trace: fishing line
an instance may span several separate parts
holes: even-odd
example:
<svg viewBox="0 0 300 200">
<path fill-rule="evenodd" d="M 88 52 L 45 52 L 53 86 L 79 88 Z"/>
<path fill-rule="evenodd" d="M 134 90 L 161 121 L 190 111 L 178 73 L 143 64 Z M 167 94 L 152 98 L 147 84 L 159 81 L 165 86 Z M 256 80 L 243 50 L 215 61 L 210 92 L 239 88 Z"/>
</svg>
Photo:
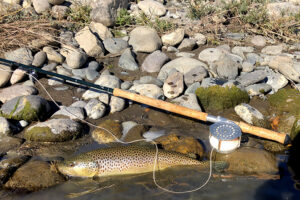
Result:
<svg viewBox="0 0 300 200">
<path fill-rule="evenodd" d="M 159 151 L 157 143 L 154 140 L 150 139 L 142 139 L 134 140 L 129 142 L 125 142 L 119 139 L 109 130 L 103 127 L 95 125 L 83 119 L 78 118 L 78 116 L 68 110 L 64 107 L 60 107 L 48 91 L 44 86 L 36 77 L 24 70 L 23 69 L 24 74 L 26 74 L 33 79 L 39 84 L 49 97 L 52 102 L 60 109 L 58 110 L 63 110 L 67 112 L 69 114 L 73 116 L 80 121 L 85 123 L 95 128 L 100 129 L 107 132 L 118 142 L 122 144 L 126 144 L 126 145 L 138 142 L 145 141 L 154 144 L 156 149 L 153 166 L 153 181 L 156 186 L 160 189 L 166 192 L 176 194 L 180 194 L 191 193 L 199 190 L 206 186 L 211 178 L 212 172 L 212 156 L 214 148 L 213 147 L 210 154 L 209 169 L 209 175 L 205 183 L 198 187 L 192 190 L 180 191 L 176 191 L 170 190 L 159 185 L 156 180 L 156 175 L 155 171 L 158 163 L 158 153 Z M 15 71 L 13 70 L 9 70 L 1 69 L 0 67 L 0 71 L 4 71 L 13 73 Z"/>
</svg>

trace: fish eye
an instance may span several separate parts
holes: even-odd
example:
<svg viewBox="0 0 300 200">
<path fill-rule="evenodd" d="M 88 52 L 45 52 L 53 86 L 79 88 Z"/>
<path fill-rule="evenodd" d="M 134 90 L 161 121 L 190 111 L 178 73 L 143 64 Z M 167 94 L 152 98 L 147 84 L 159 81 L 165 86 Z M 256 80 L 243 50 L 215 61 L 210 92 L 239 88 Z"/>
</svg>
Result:
<svg viewBox="0 0 300 200">
<path fill-rule="evenodd" d="M 75 165 L 74 161 L 73 163 L 72 161 L 69 165 L 69 167 L 74 167 Z"/>
</svg>

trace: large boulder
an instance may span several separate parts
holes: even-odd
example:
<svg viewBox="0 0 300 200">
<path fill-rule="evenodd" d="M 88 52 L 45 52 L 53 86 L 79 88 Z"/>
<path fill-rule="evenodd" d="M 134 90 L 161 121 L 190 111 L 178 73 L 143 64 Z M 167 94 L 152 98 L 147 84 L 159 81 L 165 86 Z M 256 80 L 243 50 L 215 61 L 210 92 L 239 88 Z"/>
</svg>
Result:
<svg viewBox="0 0 300 200">
<path fill-rule="evenodd" d="M 155 29 L 148 27 L 137 27 L 131 31 L 130 36 L 129 44 L 133 46 L 134 51 L 139 52 L 143 52 L 150 53 L 161 48 L 162 44 L 162 42 Z"/>
<path fill-rule="evenodd" d="M 1 115 L 6 118 L 10 119 L 19 120 L 24 120 L 29 122 L 39 120 L 44 120 L 47 116 L 50 110 L 50 106 L 48 102 L 44 99 L 41 97 L 34 95 L 31 95 L 27 96 L 22 96 L 16 97 L 10 100 L 3 104 L 0 111 L 0 115 Z"/>
<path fill-rule="evenodd" d="M 31 141 L 48 142 L 62 142 L 78 138 L 80 135 L 82 131 L 82 126 L 78 123 L 70 119 L 52 119 L 45 122 L 40 122 L 35 125 L 28 128 L 25 133 L 25 137 L 26 139 Z"/>
</svg>

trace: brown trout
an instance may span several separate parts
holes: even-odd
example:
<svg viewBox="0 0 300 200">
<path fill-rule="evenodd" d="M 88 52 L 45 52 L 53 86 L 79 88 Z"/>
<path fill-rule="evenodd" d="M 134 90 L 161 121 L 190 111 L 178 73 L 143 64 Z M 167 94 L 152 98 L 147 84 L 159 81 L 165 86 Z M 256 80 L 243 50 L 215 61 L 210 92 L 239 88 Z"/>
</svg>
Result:
<svg viewBox="0 0 300 200">
<path fill-rule="evenodd" d="M 57 163 L 57 168 L 61 173 L 69 176 L 82 177 L 99 177 L 117 175 L 123 175 L 144 173 L 153 171 L 156 150 L 157 149 L 145 146 L 140 146 L 129 145 L 125 146 L 120 146 L 100 149 L 81 154 L 79 155 L 61 162 Z M 158 160 L 156 170 L 162 170 L 170 167 L 188 165 L 199 165 L 204 167 L 207 169 L 209 166 L 209 161 L 203 162 L 187 157 L 184 155 L 179 153 L 167 151 L 159 149 L 158 154 Z"/>
</svg>

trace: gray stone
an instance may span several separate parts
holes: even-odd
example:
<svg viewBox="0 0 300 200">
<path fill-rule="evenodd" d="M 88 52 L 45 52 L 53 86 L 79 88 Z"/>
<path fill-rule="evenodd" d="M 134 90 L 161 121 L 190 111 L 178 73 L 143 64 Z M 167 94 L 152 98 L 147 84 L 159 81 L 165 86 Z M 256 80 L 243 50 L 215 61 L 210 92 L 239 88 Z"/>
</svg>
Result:
<svg viewBox="0 0 300 200">
<path fill-rule="evenodd" d="M 251 85 L 246 87 L 245 90 L 248 92 L 249 96 L 253 96 L 258 95 L 265 94 L 272 90 L 272 87 L 270 85 L 263 83 L 259 83 L 261 84 L 257 84 Z"/>
<path fill-rule="evenodd" d="M 267 73 L 265 71 L 261 70 L 258 70 L 248 73 L 245 74 L 240 76 L 236 79 L 241 85 L 245 87 L 251 85 L 255 83 L 257 83 L 263 80 L 267 77 Z"/>
<path fill-rule="evenodd" d="M 7 135 L 11 133 L 12 132 L 11 125 L 8 120 L 3 117 L 0 117 L 0 137 L 3 135 Z"/>
<path fill-rule="evenodd" d="M 71 78 L 72 74 L 71 70 L 69 70 L 62 66 L 57 66 L 56 69 L 58 74 L 65 75 L 66 76 L 70 76 Z"/>
<path fill-rule="evenodd" d="M 78 43 L 81 48 L 86 52 L 88 56 L 95 57 L 104 55 L 104 48 L 101 42 L 90 30 L 88 26 L 85 27 L 75 34 L 75 39 Z"/>
<path fill-rule="evenodd" d="M 33 95 L 38 93 L 38 91 L 35 87 L 22 85 L 14 85 L 0 90 L 0 100 L 3 104 L 4 103 L 16 97 L 26 95 Z"/>
<path fill-rule="evenodd" d="M 90 5 L 93 9 L 91 13 L 91 17 L 92 21 L 98 22 L 101 23 L 106 26 L 113 26 L 117 17 L 118 10 L 123 9 L 127 9 L 128 7 L 128 0 L 103 0 L 101 1 L 92 1 Z"/>
<path fill-rule="evenodd" d="M 85 68 L 83 69 L 73 69 L 72 71 L 73 75 L 81 78 L 85 78 L 86 76 L 86 69 Z"/>
<path fill-rule="evenodd" d="M 165 81 L 163 87 L 164 94 L 166 97 L 171 99 L 177 97 L 183 92 L 184 88 L 183 78 L 183 74 L 179 72 L 174 72 L 170 74 L 169 75 Z"/>
<path fill-rule="evenodd" d="M 58 5 L 62 4 L 65 0 L 48 0 L 49 3 L 53 5 Z"/>
<path fill-rule="evenodd" d="M 80 68 L 84 65 L 87 60 L 88 57 L 86 53 L 80 49 L 71 48 L 71 47 L 67 49 L 66 60 L 67 65 L 71 68 L 76 69 Z"/>
<path fill-rule="evenodd" d="M 163 130 L 151 130 L 150 128 L 150 130 L 144 133 L 143 132 L 143 136 L 146 140 L 147 138 L 147 141 L 153 141 L 158 138 L 167 134 L 164 133 L 167 131 Z"/>
<path fill-rule="evenodd" d="M 18 82 L 19 82 L 25 78 L 27 74 L 25 73 L 28 73 L 24 70 L 19 68 L 15 70 L 14 71 L 10 79 L 10 82 L 12 85 Z"/>
<path fill-rule="evenodd" d="M 54 71 L 56 68 L 58 64 L 56 63 L 51 63 L 41 68 L 44 70 L 47 71 Z"/>
<path fill-rule="evenodd" d="M 47 58 L 47 56 L 45 52 L 41 51 L 40 51 L 34 55 L 34 59 L 33 60 L 32 65 L 36 67 L 41 67 L 45 62 Z"/>
<path fill-rule="evenodd" d="M 107 75 L 103 74 L 96 80 L 95 84 L 97 84 L 105 87 L 114 88 L 120 88 L 120 86 L 121 82 L 119 78 L 113 75 Z"/>
<path fill-rule="evenodd" d="M 130 90 L 134 91 L 140 94 L 141 95 L 146 96 L 151 98 L 160 99 L 164 97 L 164 94 L 162 89 L 156 85 L 152 84 L 141 84 L 139 85 L 135 85 L 130 88 Z"/>
<path fill-rule="evenodd" d="M 200 68 L 204 70 L 207 69 L 207 65 L 204 63 L 198 60 L 192 58 L 180 57 L 182 58 L 177 58 L 165 64 L 161 69 L 159 73 L 157 78 L 163 81 L 167 78 L 169 74 L 172 69 L 175 69 L 183 74 L 184 76 L 192 70 L 194 70 L 194 68 Z M 198 70 L 201 71 L 200 69 Z M 206 72 L 205 73 L 206 75 Z"/>
<path fill-rule="evenodd" d="M 240 40 L 241 40 L 245 39 L 246 35 L 245 33 L 226 33 L 225 36 L 226 38 L 239 41 Z"/>
<path fill-rule="evenodd" d="M 242 71 L 245 72 L 252 72 L 255 68 L 255 61 L 254 63 L 250 60 L 247 59 L 244 63 L 243 61 L 242 67 Z"/>
<path fill-rule="evenodd" d="M 44 120 L 47 116 L 50 110 L 50 106 L 48 102 L 44 99 L 41 97 L 34 95 L 29 95 L 27 96 L 22 96 L 16 97 L 8 101 L 2 105 L 1 110 L 1 115 L 6 118 L 10 119 L 19 120 L 25 120 L 29 122 L 39 120 Z"/>
<path fill-rule="evenodd" d="M 146 57 L 141 67 L 142 71 L 145 71 L 149 73 L 159 72 L 163 64 L 164 64 L 169 60 L 168 56 L 159 50 L 158 50 L 156 51 L 155 51 Z"/>
<path fill-rule="evenodd" d="M 64 62 L 64 58 L 61 54 L 57 52 L 51 47 L 44 47 L 43 50 L 47 55 L 47 59 L 51 62 L 55 62 L 60 64 Z"/>
<path fill-rule="evenodd" d="M 175 53 L 176 57 L 183 57 L 192 58 L 196 55 L 194 53 L 184 52 L 179 52 Z"/>
<path fill-rule="evenodd" d="M 255 61 L 255 63 L 261 63 L 265 60 L 257 54 L 255 53 L 247 53 L 246 56 L 246 58 L 250 60 Z"/>
<path fill-rule="evenodd" d="M 135 52 L 143 52 L 150 53 L 161 48 L 162 44 L 162 42 L 155 29 L 147 27 L 137 27 L 131 31 L 130 35 L 129 44 L 132 45 L 133 48 Z"/>
<path fill-rule="evenodd" d="M 147 15 L 152 17 L 155 16 L 162 16 L 166 14 L 166 10 L 165 6 L 161 3 L 156 1 L 150 0 L 143 0 L 138 2 L 138 7 Z"/>
<path fill-rule="evenodd" d="M 184 75 L 184 81 L 187 86 L 189 86 L 196 82 L 201 82 L 207 75 L 207 71 L 203 68 L 199 67 L 195 67 L 185 74 Z"/>
<path fill-rule="evenodd" d="M 100 67 L 98 62 L 94 61 L 90 61 L 92 62 L 89 62 L 88 67 L 89 70 L 92 70 L 99 71 Z"/>
<path fill-rule="evenodd" d="M 106 105 L 109 105 L 110 99 L 110 95 L 106 93 L 100 93 L 98 97 L 99 100 Z"/>
<path fill-rule="evenodd" d="M 74 48 L 79 46 L 74 37 L 74 33 L 70 31 L 62 31 L 60 34 L 59 38 L 61 43 L 62 45 L 63 43 L 62 48 L 65 44 L 66 46 L 70 46 L 74 47 Z"/>
<path fill-rule="evenodd" d="M 251 38 L 251 43 L 256 46 L 260 47 L 264 47 L 266 44 L 266 40 L 263 36 L 257 35 Z"/>
<path fill-rule="evenodd" d="M 178 48 L 178 50 L 190 51 L 193 50 L 196 45 L 196 41 L 193 39 L 191 39 L 185 38 L 181 43 Z"/>
<path fill-rule="evenodd" d="M 128 48 L 128 43 L 124 40 L 120 38 L 108 38 L 103 41 L 103 43 L 105 48 L 108 52 L 113 54 L 117 54 L 121 53 L 124 49 Z"/>
<path fill-rule="evenodd" d="M 81 120 L 85 118 L 84 112 L 83 108 L 79 107 L 72 107 L 60 106 L 60 109 L 51 116 L 53 117 L 60 116 L 64 116 L 71 119 L 81 119 Z"/>
<path fill-rule="evenodd" d="M 69 7 L 61 5 L 56 5 L 52 7 L 51 13 L 54 18 L 59 19 L 63 19 L 67 17 L 67 13 L 69 12 Z"/>
<path fill-rule="evenodd" d="M 125 121 L 127 122 L 123 122 L 122 125 L 122 135 L 121 140 L 123 140 L 126 136 L 130 129 L 139 124 L 135 123 L 137 122 L 131 121 Z"/>
<path fill-rule="evenodd" d="M 57 91 L 64 91 L 69 89 L 69 87 L 67 86 L 63 86 L 59 87 L 55 87 L 54 89 Z M 77 91 L 79 93 L 80 93 L 80 89 L 82 88 L 78 88 Z"/>
<path fill-rule="evenodd" d="M 249 47 L 235 46 L 234 48 L 233 46 L 232 53 L 233 53 L 240 56 L 244 59 L 245 59 L 244 53 L 252 53 L 254 51 L 254 47 Z"/>
<path fill-rule="evenodd" d="M 211 78 L 205 78 L 201 83 L 201 87 L 206 87 L 204 88 L 217 85 L 222 85 L 227 82 L 227 81 L 223 79 Z"/>
<path fill-rule="evenodd" d="M 120 58 L 119 61 L 118 66 L 126 70 L 133 71 L 138 70 L 139 68 L 131 51 L 128 47 L 123 53 Z"/>
<path fill-rule="evenodd" d="M 193 38 L 196 40 L 197 45 L 202 45 L 206 44 L 207 40 L 206 36 L 200 33 L 196 33 Z"/>
<path fill-rule="evenodd" d="M 164 83 L 160 80 L 154 77 L 150 76 L 144 76 L 140 77 L 139 83 L 142 84 L 154 84 L 158 86 L 158 87 L 162 87 Z"/>
<path fill-rule="evenodd" d="M 221 59 L 226 53 L 224 50 L 216 48 L 208 48 L 206 49 L 205 49 L 199 53 L 199 60 L 206 62 L 209 64 L 217 61 Z"/>
<path fill-rule="evenodd" d="M 223 58 L 217 61 L 213 64 L 213 68 L 215 68 L 217 73 L 220 78 L 231 79 L 235 79 L 238 74 L 238 71 L 240 64 L 237 63 L 232 60 L 231 57 L 227 56 L 224 56 Z"/>
<path fill-rule="evenodd" d="M 271 69 L 268 73 L 267 77 L 267 81 L 266 83 L 272 87 L 273 92 L 277 92 L 280 89 L 284 87 L 288 84 L 288 80 L 286 79 L 284 75 L 280 74 L 281 73 L 273 72 Z"/>
<path fill-rule="evenodd" d="M 51 6 L 48 1 L 49 0 L 32 0 L 32 1 L 35 11 L 39 14 L 48 10 L 50 10 Z"/>
<path fill-rule="evenodd" d="M 29 124 L 28 122 L 24 120 L 20 120 L 19 123 L 19 125 L 23 128 L 27 127 Z"/>
<path fill-rule="evenodd" d="M 92 99 L 86 104 L 85 109 L 89 118 L 94 119 L 98 119 L 104 116 L 105 112 L 106 112 L 106 108 L 104 104 L 100 101 L 96 99 Z"/>
<path fill-rule="evenodd" d="M 62 142 L 74 139 L 81 135 L 82 129 L 81 125 L 78 123 L 70 119 L 51 119 L 45 122 L 40 122 L 28 128 L 25 133 L 25 137 L 26 139 L 31 141 L 48 142 Z"/>
<path fill-rule="evenodd" d="M 176 30 L 170 33 L 166 34 L 161 37 L 162 41 L 163 44 L 167 46 L 174 46 L 178 44 L 183 40 L 184 36 L 185 32 L 184 34 L 184 29 L 179 28 L 181 29 L 176 29 Z"/>
<path fill-rule="evenodd" d="M 84 108 L 85 107 L 87 103 L 83 101 L 77 101 L 73 103 L 68 107 L 77 107 Z"/>
<path fill-rule="evenodd" d="M 128 90 L 133 84 L 132 83 L 128 81 L 124 81 L 121 85 L 121 89 L 124 90 Z"/>
<path fill-rule="evenodd" d="M 113 36 L 112 34 L 107 27 L 100 23 L 92 22 L 91 21 L 90 27 L 91 31 L 96 35 L 102 40 L 104 40 L 108 38 L 112 38 Z"/>
<path fill-rule="evenodd" d="M 10 70 L 11 71 L 10 67 L 9 67 L 5 65 L 0 64 L 0 87 L 2 87 L 6 85 L 10 79 L 11 78 L 11 74 Z"/>
<path fill-rule="evenodd" d="M 109 104 L 110 106 L 110 113 L 113 113 L 122 111 L 125 107 L 125 100 L 122 98 L 117 97 L 113 96 L 111 96 L 111 99 Z"/>
<path fill-rule="evenodd" d="M 91 81 L 95 80 L 100 75 L 99 72 L 96 71 L 88 68 L 85 69 L 86 77 L 87 79 Z"/>
<path fill-rule="evenodd" d="M 179 50 L 175 47 L 172 46 L 168 46 L 167 48 L 167 52 L 172 52 L 170 53 L 179 52 Z M 164 47 L 165 47 L 165 46 L 164 45 Z"/>
<path fill-rule="evenodd" d="M 256 109 L 249 105 L 244 103 L 237 105 L 234 109 L 237 115 L 241 118 L 246 122 L 252 125 L 257 125 L 258 121 L 265 121 L 263 114 Z"/>
<path fill-rule="evenodd" d="M 198 103 L 197 96 L 195 94 L 189 93 L 187 94 L 185 94 L 179 97 L 172 100 L 172 103 L 178 104 L 185 107 L 195 110 L 202 111 L 201 108 Z"/>
<path fill-rule="evenodd" d="M 277 55 L 282 53 L 283 49 L 283 45 L 275 45 L 271 46 L 267 46 L 265 47 L 260 51 L 264 54 L 273 55 Z"/>
<path fill-rule="evenodd" d="M 198 87 L 199 88 L 201 86 L 200 82 L 196 82 L 192 84 L 186 89 L 184 94 L 191 94 L 189 93 L 194 94 L 195 94 L 195 93 Z"/>
<path fill-rule="evenodd" d="M 31 50 L 27 48 L 20 48 L 13 51 L 7 52 L 4 55 L 7 60 L 10 60 L 16 62 L 21 63 L 25 65 L 31 65 L 33 60 L 33 58 Z"/>
</svg>

